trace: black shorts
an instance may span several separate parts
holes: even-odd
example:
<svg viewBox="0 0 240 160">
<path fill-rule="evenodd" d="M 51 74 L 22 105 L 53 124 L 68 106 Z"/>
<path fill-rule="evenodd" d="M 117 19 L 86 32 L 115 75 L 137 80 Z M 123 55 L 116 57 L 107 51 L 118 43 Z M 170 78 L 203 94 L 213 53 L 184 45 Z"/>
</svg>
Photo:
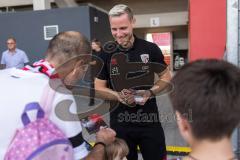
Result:
<svg viewBox="0 0 240 160">
<path fill-rule="evenodd" d="M 127 159 L 132 160 L 138 160 L 137 146 L 139 146 L 141 152 L 144 160 L 165 160 L 166 158 L 166 148 L 164 132 L 160 123 L 159 124 L 149 125 L 139 126 L 141 125 L 131 126 L 116 126 L 118 125 L 111 126 L 116 132 L 117 133 L 117 137 L 124 139 L 128 145 L 130 151 L 127 157 Z"/>
</svg>

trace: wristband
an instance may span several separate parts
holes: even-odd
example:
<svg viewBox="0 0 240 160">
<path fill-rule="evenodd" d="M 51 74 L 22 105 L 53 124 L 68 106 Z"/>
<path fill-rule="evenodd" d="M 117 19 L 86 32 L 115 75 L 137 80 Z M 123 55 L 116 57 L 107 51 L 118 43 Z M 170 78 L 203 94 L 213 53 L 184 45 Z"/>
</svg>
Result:
<svg viewBox="0 0 240 160">
<path fill-rule="evenodd" d="M 96 142 L 93 147 L 97 146 L 95 145 L 100 145 L 104 146 L 105 149 L 106 145 L 106 144 L 102 142 Z"/>
</svg>

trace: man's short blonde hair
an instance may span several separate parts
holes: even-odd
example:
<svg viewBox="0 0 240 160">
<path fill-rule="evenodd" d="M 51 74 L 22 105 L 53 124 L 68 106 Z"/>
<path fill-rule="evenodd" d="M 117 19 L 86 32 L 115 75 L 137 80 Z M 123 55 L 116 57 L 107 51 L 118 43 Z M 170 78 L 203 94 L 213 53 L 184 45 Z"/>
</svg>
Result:
<svg viewBox="0 0 240 160">
<path fill-rule="evenodd" d="M 130 9 L 127 5 L 121 4 L 117 4 L 119 5 L 115 5 L 109 12 L 109 16 L 112 17 L 114 17 L 121 16 L 121 15 L 126 13 L 131 21 L 132 19 L 133 21 L 133 13 L 131 7 Z"/>
</svg>

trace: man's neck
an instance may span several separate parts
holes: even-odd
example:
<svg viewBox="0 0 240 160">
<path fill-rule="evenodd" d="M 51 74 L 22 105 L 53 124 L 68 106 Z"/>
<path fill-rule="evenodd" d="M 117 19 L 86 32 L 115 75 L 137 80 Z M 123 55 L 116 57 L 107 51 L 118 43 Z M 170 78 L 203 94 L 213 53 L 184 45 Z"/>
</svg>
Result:
<svg viewBox="0 0 240 160">
<path fill-rule="evenodd" d="M 8 49 L 9 52 L 13 54 L 16 53 L 16 48 L 12 49 Z"/>
<path fill-rule="evenodd" d="M 133 46 L 135 39 L 136 38 L 132 35 L 130 39 L 130 44 L 129 48 Z"/>
<path fill-rule="evenodd" d="M 200 141 L 195 141 L 193 145 L 192 146 L 192 152 L 189 154 L 193 157 L 198 160 L 214 160 L 212 159 L 219 160 L 229 160 L 235 157 L 233 152 L 231 143 L 230 138 L 224 138 L 216 142 L 208 140 Z"/>
<path fill-rule="evenodd" d="M 122 47 L 127 49 L 132 47 L 134 43 L 135 39 L 136 38 L 132 35 L 127 42 L 125 46 L 120 45 L 122 46 Z"/>
</svg>

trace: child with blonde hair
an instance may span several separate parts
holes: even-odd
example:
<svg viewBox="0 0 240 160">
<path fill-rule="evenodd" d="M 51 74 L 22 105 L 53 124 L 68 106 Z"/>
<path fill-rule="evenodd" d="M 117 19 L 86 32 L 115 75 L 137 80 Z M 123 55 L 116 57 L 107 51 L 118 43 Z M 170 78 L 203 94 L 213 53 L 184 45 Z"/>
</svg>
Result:
<svg viewBox="0 0 240 160">
<path fill-rule="evenodd" d="M 129 151 L 129 149 L 126 143 L 123 139 L 117 138 L 116 138 L 114 142 L 106 146 L 106 160 L 127 160 L 126 156 L 128 155 Z"/>
</svg>

